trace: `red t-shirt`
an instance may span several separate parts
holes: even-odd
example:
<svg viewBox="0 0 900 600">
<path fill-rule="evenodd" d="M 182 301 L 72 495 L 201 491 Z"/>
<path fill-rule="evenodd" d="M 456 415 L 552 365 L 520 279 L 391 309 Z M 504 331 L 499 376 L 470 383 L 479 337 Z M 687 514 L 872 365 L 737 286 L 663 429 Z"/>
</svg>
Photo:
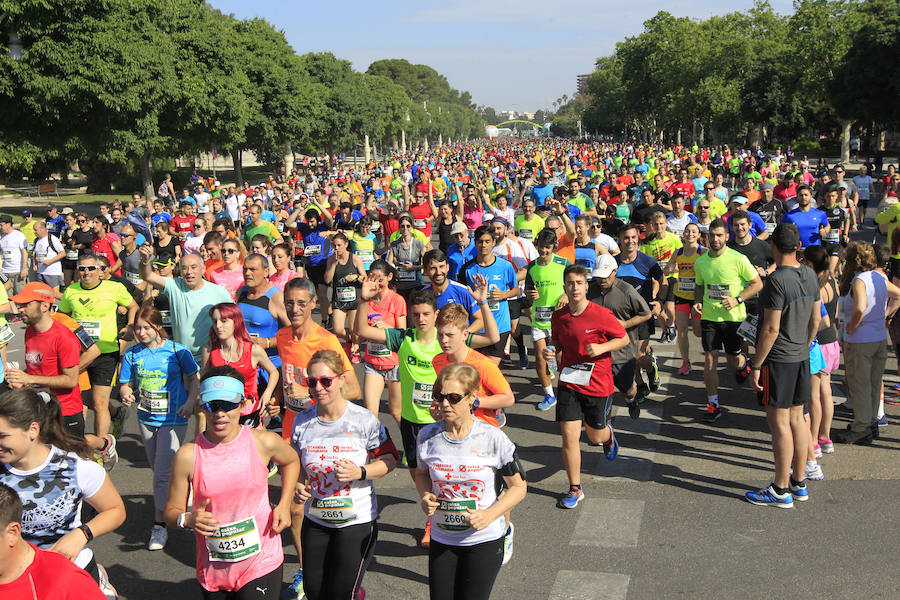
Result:
<svg viewBox="0 0 900 600">
<path fill-rule="evenodd" d="M 674 183 L 668 190 L 670 194 L 680 193 L 685 199 L 686 206 L 692 205 L 692 199 L 695 194 L 695 187 L 692 181 L 688 181 L 683 183 Z"/>
<path fill-rule="evenodd" d="M 170 226 L 174 228 L 177 235 L 182 239 L 192 232 L 194 222 L 197 218 L 193 216 L 177 216 L 171 219 Z"/>
<path fill-rule="evenodd" d="M 35 553 L 33 561 L 19 577 L 10 583 L 0 585 L 0 597 L 11 599 L 29 599 L 34 598 L 60 600 L 105 600 L 106 596 L 100 590 L 98 585 L 87 572 L 81 569 L 63 555 L 36 547 L 30 544 Z"/>
<path fill-rule="evenodd" d="M 427 201 L 420 204 L 410 204 L 409 212 L 413 218 L 413 226 L 430 239 L 431 235 L 431 221 L 427 219 L 433 216 L 431 210 L 430 206 Z"/>
<path fill-rule="evenodd" d="M 118 259 L 118 257 L 114 251 L 112 245 L 112 241 L 121 241 L 117 234 L 110 232 L 101 240 L 95 236 L 92 241 L 92 250 L 95 255 L 106 257 L 110 265 L 114 265 Z M 120 269 L 113 272 L 118 275 L 121 275 L 121 271 Z"/>
<path fill-rule="evenodd" d="M 72 331 L 60 322 L 54 320 L 50 328 L 46 332 L 40 333 L 32 326 L 27 327 L 25 334 L 25 351 L 26 373 L 41 376 L 54 376 L 61 375 L 64 369 L 79 365 L 81 345 L 78 339 Z M 58 396 L 64 417 L 80 413 L 82 409 L 82 401 L 78 383 L 73 388 L 51 388 L 52 392 Z"/>
<path fill-rule="evenodd" d="M 603 343 L 627 335 L 624 328 L 611 311 L 590 301 L 587 307 L 578 317 L 571 314 L 569 307 L 565 307 L 554 312 L 551 318 L 552 339 L 557 347 L 562 350 L 562 357 L 559 365 L 560 371 L 560 383 L 575 391 L 591 397 L 604 397 L 614 393 L 614 384 L 611 368 L 611 356 L 608 352 L 597 358 L 590 358 L 585 351 L 586 344 Z M 591 369 L 589 381 L 584 384 L 563 381 L 562 369 L 573 365 L 585 365 L 584 371 Z"/>
<path fill-rule="evenodd" d="M 385 240 L 389 240 L 390 236 L 394 233 L 399 230 L 399 222 L 398 218 L 392 217 L 383 213 L 378 215 L 378 219 L 382 226 L 383 235 Z"/>
</svg>

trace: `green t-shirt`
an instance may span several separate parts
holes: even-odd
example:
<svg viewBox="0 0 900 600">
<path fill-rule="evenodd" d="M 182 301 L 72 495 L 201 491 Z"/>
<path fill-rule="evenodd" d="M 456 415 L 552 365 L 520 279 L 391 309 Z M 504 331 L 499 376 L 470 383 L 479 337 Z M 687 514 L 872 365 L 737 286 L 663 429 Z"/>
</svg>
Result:
<svg viewBox="0 0 900 600">
<path fill-rule="evenodd" d="M 741 322 L 746 318 L 746 305 L 742 303 L 729 310 L 722 308 L 721 299 L 726 296 L 736 298 L 751 280 L 757 277 L 757 272 L 746 256 L 730 248 L 726 248 L 723 254 L 713 258 L 708 252 L 697 258 L 694 264 L 696 286 L 704 286 L 702 313 L 701 320 L 720 322 L 728 321 Z"/>
<path fill-rule="evenodd" d="M 655 235 L 652 239 L 646 238 L 644 242 L 640 247 L 640 251 L 650 256 L 656 260 L 663 271 L 665 271 L 668 262 L 675 257 L 678 250 L 683 247 L 683 243 L 679 237 L 673 233 L 667 231 L 660 237 Z M 676 276 L 676 274 L 672 274 L 670 277 Z"/>
<path fill-rule="evenodd" d="M 525 215 L 520 215 L 516 216 L 514 223 L 515 234 L 519 237 L 533 241 L 544 227 L 544 219 L 536 214 L 529 220 L 525 220 Z"/>
<path fill-rule="evenodd" d="M 276 227 L 271 223 L 267 221 L 261 221 L 259 226 L 249 227 L 245 230 L 245 236 L 248 246 L 251 242 L 253 237 L 258 234 L 266 235 L 273 243 L 281 240 L 281 237 Z"/>
<path fill-rule="evenodd" d="M 538 298 L 533 301 L 532 310 L 532 326 L 542 330 L 549 330 L 551 326 L 551 317 L 556 308 L 557 303 L 564 293 L 563 272 L 570 263 L 564 258 L 554 255 L 548 265 L 541 265 L 535 260 L 528 265 L 525 283 L 525 289 L 535 289 L 538 293 Z"/>
<path fill-rule="evenodd" d="M 579 193 L 567 202 L 575 206 L 583 213 L 593 208 L 594 204 L 592 200 L 588 196 L 581 192 Z"/>
<path fill-rule="evenodd" d="M 386 345 L 393 351 L 398 353 L 398 369 L 401 385 L 401 415 L 403 419 L 418 424 L 434 423 L 429 411 L 432 401 L 432 388 L 437 376 L 432 363 L 434 357 L 442 352 L 436 332 L 433 341 L 427 345 L 423 345 L 417 341 L 417 330 L 413 328 L 405 329 L 389 328 L 385 330 Z"/>
<path fill-rule="evenodd" d="M 96 343 L 101 353 L 119 352 L 117 320 L 117 306 L 129 306 L 134 300 L 123 284 L 104 279 L 98 286 L 89 290 L 84 290 L 80 282 L 74 283 L 67 287 L 59 304 L 59 311 L 70 314 L 74 320 L 78 321 L 89 335 Z"/>
</svg>

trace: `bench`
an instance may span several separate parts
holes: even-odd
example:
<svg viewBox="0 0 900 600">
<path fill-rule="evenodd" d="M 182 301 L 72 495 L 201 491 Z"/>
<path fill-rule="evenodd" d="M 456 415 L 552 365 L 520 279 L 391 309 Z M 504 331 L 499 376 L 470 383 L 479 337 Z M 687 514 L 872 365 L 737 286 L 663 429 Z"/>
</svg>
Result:
<svg viewBox="0 0 900 600">
<path fill-rule="evenodd" d="M 58 199 L 59 195 L 57 188 L 57 183 L 45 183 L 47 184 L 42 184 L 37 187 L 37 193 L 39 198 L 42 197 L 42 194 L 47 195 L 54 194 Z"/>
</svg>

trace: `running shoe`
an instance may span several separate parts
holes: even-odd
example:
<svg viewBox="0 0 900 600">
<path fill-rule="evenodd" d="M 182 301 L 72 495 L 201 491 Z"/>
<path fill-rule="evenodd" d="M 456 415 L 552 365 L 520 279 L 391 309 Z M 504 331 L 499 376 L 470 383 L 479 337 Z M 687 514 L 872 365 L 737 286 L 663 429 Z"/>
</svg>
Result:
<svg viewBox="0 0 900 600">
<path fill-rule="evenodd" d="M 666 329 L 667 339 L 668 337 L 668 342 L 672 342 L 676 340 L 677 336 L 677 330 L 675 326 L 668 326 Z"/>
<path fill-rule="evenodd" d="M 778 494 L 774 489 L 772 485 L 757 491 L 746 492 L 745 497 L 751 504 L 763 506 L 771 506 L 781 508 L 793 508 L 793 496 L 790 490 L 784 494 Z"/>
<path fill-rule="evenodd" d="M 569 491 L 558 501 L 557 506 L 564 509 L 574 509 L 585 497 L 583 490 L 580 488 L 570 487 Z"/>
<path fill-rule="evenodd" d="M 701 420 L 705 423 L 713 423 L 717 421 L 724 413 L 725 409 L 719 405 L 713 405 L 708 403 L 704 414 Z"/>
<path fill-rule="evenodd" d="M 356 600 L 365 600 L 366 598 L 366 592 L 365 588 L 361 587 L 359 587 L 356 592 L 355 596 Z"/>
<path fill-rule="evenodd" d="M 688 361 L 683 361 L 680 367 L 677 372 L 679 376 L 686 376 L 690 374 L 692 369 L 691 368 L 691 363 Z"/>
<path fill-rule="evenodd" d="M 111 416 L 110 428 L 110 432 L 114 438 L 121 439 L 123 433 L 128 410 L 126 406 L 123 405 L 118 407 L 118 410 L 114 416 Z"/>
<path fill-rule="evenodd" d="M 738 385 L 742 385 L 746 381 L 749 376 L 751 372 L 751 368 L 748 360 L 746 356 L 744 356 L 744 364 L 742 367 L 735 369 L 735 379 Z"/>
<path fill-rule="evenodd" d="M 495 413 L 497 420 L 499 428 L 503 428 L 507 423 L 507 416 L 504 409 L 500 408 L 496 409 Z"/>
<path fill-rule="evenodd" d="M 825 475 L 820 466 L 817 462 L 813 462 L 807 461 L 806 466 L 804 472 L 804 477 L 809 480 L 816 481 L 820 481 L 825 479 Z"/>
<path fill-rule="evenodd" d="M 818 459 L 822 458 L 823 454 L 822 448 L 821 447 L 819 443 L 815 443 L 813 447 L 814 458 Z"/>
<path fill-rule="evenodd" d="M 523 348 L 520 352 L 519 359 L 519 370 L 527 370 L 529 363 L 527 351 Z"/>
<path fill-rule="evenodd" d="M 106 569 L 101 564 L 95 563 L 98 571 L 98 585 L 101 591 L 108 600 L 115 600 L 119 597 L 114 586 L 110 583 Z"/>
<path fill-rule="evenodd" d="M 503 358 L 501 360 L 501 367 L 508 368 L 512 368 L 512 361 L 510 353 L 504 352 Z"/>
<path fill-rule="evenodd" d="M 651 348 L 648 354 L 650 361 L 650 367 L 647 372 L 649 380 L 649 388 L 650 392 L 657 392 L 660 386 L 659 370 L 657 360 Z"/>
<path fill-rule="evenodd" d="M 794 500 L 802 502 L 807 501 L 809 497 L 808 488 L 804 482 L 800 482 L 798 485 L 790 484 L 789 490 L 793 499 Z"/>
<path fill-rule="evenodd" d="M 106 442 L 106 447 L 99 451 L 100 457 L 102 458 L 104 469 L 108 472 L 113 470 L 119 459 L 116 449 L 116 439 L 112 434 L 108 434 L 102 437 Z"/>
<path fill-rule="evenodd" d="M 162 550 L 166 545 L 168 538 L 167 530 L 165 526 L 154 524 L 152 528 L 147 550 L 153 551 Z"/>
<path fill-rule="evenodd" d="M 268 471 L 268 476 L 266 477 L 270 478 L 274 477 L 278 472 L 278 464 L 273 461 L 272 460 L 269 464 Z"/>
<path fill-rule="evenodd" d="M 401 450 L 399 453 L 400 454 L 400 458 L 399 462 L 401 467 L 407 468 L 409 467 L 408 460 L 407 456 L 405 452 Z"/>
<path fill-rule="evenodd" d="M 361 353 L 358 351 L 354 352 L 352 352 L 350 357 L 352 365 L 353 364 L 358 364 L 362 361 Z"/>
<path fill-rule="evenodd" d="M 302 600 L 305 596 L 303 586 L 303 569 L 299 568 L 295 574 L 292 582 L 280 595 L 280 600 Z"/>
<path fill-rule="evenodd" d="M 830 439 L 824 439 L 820 437 L 818 439 L 818 444 L 820 445 L 821 449 L 824 454 L 834 454 L 834 442 Z"/>
<path fill-rule="evenodd" d="M 423 535 L 419 543 L 421 547 L 426 549 L 430 547 L 431 519 L 428 519 L 426 522 Z"/>
<path fill-rule="evenodd" d="M 885 413 L 881 418 L 877 419 L 877 426 L 880 427 L 887 427 L 889 424 L 887 417 Z"/>
<path fill-rule="evenodd" d="M 608 425 L 610 434 L 610 438 L 608 442 L 603 443 L 603 451 L 606 458 L 611 461 L 617 457 L 619 446 L 616 440 L 614 431 L 612 425 Z"/>
<path fill-rule="evenodd" d="M 514 529 L 514 525 L 510 522 L 507 531 L 504 537 L 504 551 L 503 555 L 502 566 L 506 565 L 511 559 L 513 555 Z"/>
<path fill-rule="evenodd" d="M 541 411 L 545 411 L 551 408 L 556 405 L 557 401 L 555 396 L 551 394 L 545 394 L 544 399 L 536 405 L 537 410 Z"/>
<path fill-rule="evenodd" d="M 636 399 L 626 402 L 627 407 L 629 415 L 632 420 L 637 420 L 640 415 L 641 409 L 639 404 Z"/>
<path fill-rule="evenodd" d="M 638 402 L 644 402 L 650 394 L 651 392 L 650 388 L 643 382 L 637 385 L 637 389 L 636 398 Z"/>
</svg>

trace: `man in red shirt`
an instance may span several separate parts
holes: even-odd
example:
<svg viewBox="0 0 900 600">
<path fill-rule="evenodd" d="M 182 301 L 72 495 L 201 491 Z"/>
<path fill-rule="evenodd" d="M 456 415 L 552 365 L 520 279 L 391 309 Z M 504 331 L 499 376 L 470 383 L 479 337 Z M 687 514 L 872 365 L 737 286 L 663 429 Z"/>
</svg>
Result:
<svg viewBox="0 0 900 600">
<path fill-rule="evenodd" d="M 18 494 L 10 487 L 0 482 L 0 597 L 9 599 L 32 598 L 62 600 L 105 600 L 105 596 L 91 576 L 61 553 L 39 549 L 22 539 L 21 528 L 23 506 Z"/>
<path fill-rule="evenodd" d="M 544 348 L 544 357 L 549 361 L 556 359 L 560 369 L 557 391 L 556 419 L 561 427 L 563 460 L 570 486 L 568 492 L 559 500 L 558 507 L 569 509 L 574 508 L 585 496 L 580 482 L 581 470 L 580 436 L 583 420 L 589 441 L 593 445 L 602 445 L 606 459 L 614 460 L 619 448 L 612 428 L 607 421 L 615 388 L 611 366 L 611 353 L 628 345 L 629 341 L 626 331 L 610 310 L 588 300 L 587 296 L 589 271 L 583 265 L 569 265 L 563 272 L 564 288 L 568 302 L 567 306 L 554 312 L 551 318 L 552 339 L 555 347 Z"/>
<path fill-rule="evenodd" d="M 193 205 L 189 202 L 185 201 L 180 204 L 180 209 L 170 221 L 170 226 L 174 228 L 176 234 L 180 241 L 183 243 L 188 234 L 192 232 L 194 222 L 196 217 L 193 213 Z"/>
<path fill-rule="evenodd" d="M 413 226 L 430 239 L 432 227 L 432 221 L 437 214 L 437 210 L 433 201 L 433 187 L 430 181 L 428 172 L 423 170 L 421 176 L 420 182 L 416 184 L 414 193 L 411 200 L 405 187 L 403 188 L 404 194 L 404 199 L 407 205 L 407 209 L 413 219 Z"/>
<path fill-rule="evenodd" d="M 695 185 L 688 178 L 688 171 L 684 168 L 679 168 L 677 175 L 677 182 L 673 184 L 667 191 L 672 195 L 679 192 L 686 200 L 686 206 L 687 210 L 691 210 L 692 200 L 696 195 Z"/>
</svg>

